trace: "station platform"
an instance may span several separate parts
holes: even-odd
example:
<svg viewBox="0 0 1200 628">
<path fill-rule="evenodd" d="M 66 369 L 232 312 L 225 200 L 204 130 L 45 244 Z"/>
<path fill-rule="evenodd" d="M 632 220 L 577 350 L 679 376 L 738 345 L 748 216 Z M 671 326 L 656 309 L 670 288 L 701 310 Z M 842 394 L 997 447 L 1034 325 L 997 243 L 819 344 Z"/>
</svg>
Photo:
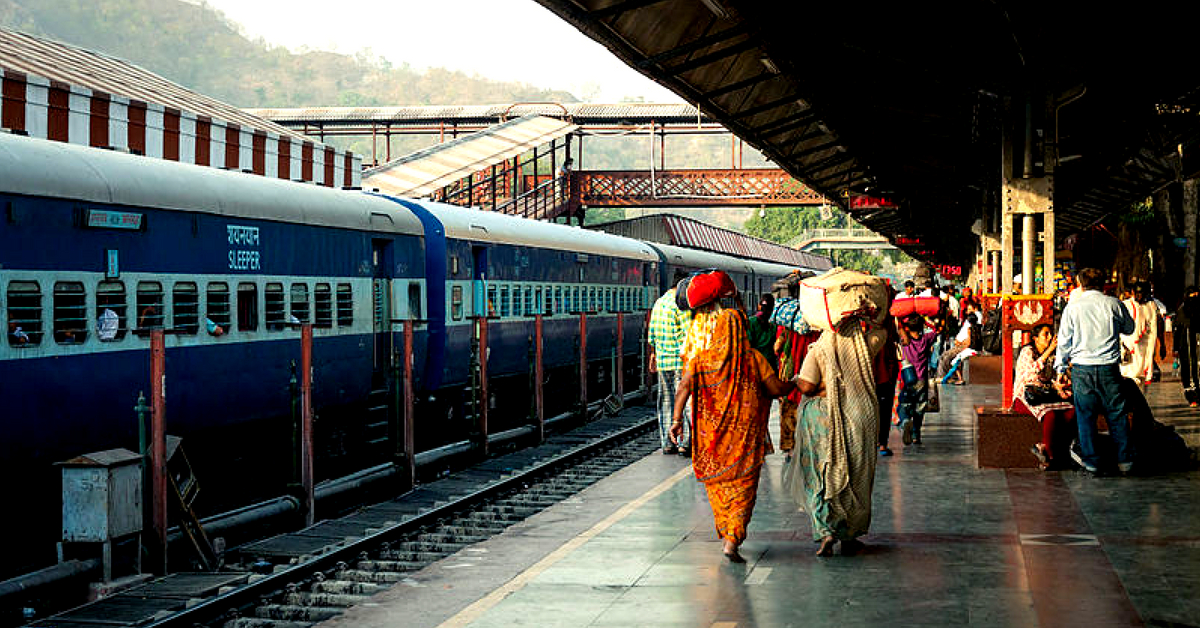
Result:
<svg viewBox="0 0 1200 628">
<path fill-rule="evenodd" d="M 862 555 L 817 558 L 808 520 L 782 492 L 782 455 L 768 457 L 749 534 L 742 548 L 747 564 L 730 564 L 722 557 L 703 487 L 695 481 L 686 458 L 654 454 L 493 538 L 441 561 L 322 626 L 335 627 L 565 626 L 570 628 L 627 626 L 740 628 L 754 626 L 1017 626 L 1021 627 L 1200 626 L 1200 600 L 1193 595 L 1200 585 L 1200 471 L 1137 477 L 1094 478 L 1079 472 L 976 468 L 973 445 L 975 406 L 998 403 L 998 385 L 943 386 L 941 413 L 927 415 L 923 445 L 903 447 L 894 428 L 891 440 L 896 456 L 878 461 L 872 524 Z M 1185 407 L 1177 383 L 1152 384 L 1150 399 L 1162 421 L 1174 424 L 1194 443 L 1200 411 Z"/>
</svg>

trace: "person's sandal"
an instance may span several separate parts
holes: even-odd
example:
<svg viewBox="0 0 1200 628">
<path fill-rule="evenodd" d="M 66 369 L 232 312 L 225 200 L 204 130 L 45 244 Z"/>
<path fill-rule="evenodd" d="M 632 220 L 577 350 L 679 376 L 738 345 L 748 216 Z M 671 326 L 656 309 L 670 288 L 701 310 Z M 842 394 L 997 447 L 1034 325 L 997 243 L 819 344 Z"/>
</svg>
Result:
<svg viewBox="0 0 1200 628">
<path fill-rule="evenodd" d="M 1039 468 L 1044 471 L 1048 469 L 1050 465 L 1050 461 L 1044 450 L 1037 444 L 1030 447 L 1031 453 L 1039 460 Z"/>
</svg>

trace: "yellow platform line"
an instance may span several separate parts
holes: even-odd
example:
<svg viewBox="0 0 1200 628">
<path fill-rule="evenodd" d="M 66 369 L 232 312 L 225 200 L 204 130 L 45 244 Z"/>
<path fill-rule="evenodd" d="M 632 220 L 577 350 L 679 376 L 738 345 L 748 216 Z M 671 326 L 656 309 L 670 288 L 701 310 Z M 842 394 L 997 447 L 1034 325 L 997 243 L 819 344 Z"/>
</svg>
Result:
<svg viewBox="0 0 1200 628">
<path fill-rule="evenodd" d="M 512 579 L 483 598 L 475 602 L 441 624 L 437 628 L 460 628 L 468 625 L 479 618 L 509 595 L 521 589 L 539 575 L 588 541 L 624 518 L 649 501 L 668 490 L 685 477 L 693 474 L 691 466 L 688 465 L 633 501 L 628 503 L 606 518 L 570 540 Z"/>
</svg>

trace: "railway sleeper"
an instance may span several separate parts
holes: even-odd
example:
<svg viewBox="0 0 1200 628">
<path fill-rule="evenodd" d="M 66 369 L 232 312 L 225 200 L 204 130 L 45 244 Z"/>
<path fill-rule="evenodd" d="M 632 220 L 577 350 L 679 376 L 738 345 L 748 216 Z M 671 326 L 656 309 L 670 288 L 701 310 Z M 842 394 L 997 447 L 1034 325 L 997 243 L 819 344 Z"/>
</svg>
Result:
<svg viewBox="0 0 1200 628">
<path fill-rule="evenodd" d="M 434 562 L 447 556 L 453 552 L 441 551 L 420 552 L 415 551 L 389 550 L 380 553 L 380 558 L 384 560 L 393 561 L 405 561 L 420 564 L 426 564 Z"/>
<path fill-rule="evenodd" d="M 283 595 L 283 602 L 288 605 L 342 608 L 347 608 L 360 603 L 369 598 L 365 595 L 317 593 L 298 591 Z"/>
<path fill-rule="evenodd" d="M 312 593 L 340 594 L 366 596 L 370 596 L 388 589 L 389 587 L 377 584 L 361 582 L 354 582 L 339 580 L 328 580 L 314 583 L 311 587 Z"/>
<path fill-rule="evenodd" d="M 439 528 L 439 533 L 461 536 L 478 537 L 489 538 L 502 531 L 508 526 L 501 526 L 495 527 L 476 525 L 471 525 L 464 523 L 449 523 Z"/>
<path fill-rule="evenodd" d="M 373 571 L 358 569 L 342 569 L 333 574 L 333 579 L 355 583 L 393 584 L 399 582 L 405 578 L 408 574 L 389 571 Z"/>
<path fill-rule="evenodd" d="M 522 515 L 512 513 L 478 512 L 473 512 L 466 516 L 466 519 L 470 521 L 477 521 L 501 523 L 508 525 L 524 520 L 526 517 Z"/>
<path fill-rule="evenodd" d="M 261 618 L 291 621 L 320 622 L 339 616 L 344 610 L 340 608 L 329 608 L 274 604 L 267 604 L 255 608 L 255 615 Z"/>
<path fill-rule="evenodd" d="M 361 560 L 356 564 L 356 568 L 363 571 L 371 572 L 394 573 L 406 573 L 422 569 L 429 564 L 428 562 L 407 560 L 396 558 L 381 557 L 377 559 Z"/>
<path fill-rule="evenodd" d="M 221 628 L 311 628 L 312 622 L 301 622 L 287 621 L 255 617 L 241 617 L 224 622 Z"/>
<path fill-rule="evenodd" d="M 457 549 L 469 544 L 454 540 L 432 542 L 417 540 L 411 540 L 393 543 L 388 551 L 411 552 L 434 552 L 443 551 L 449 548 Z"/>
<path fill-rule="evenodd" d="M 451 534 L 436 532 L 430 532 L 417 535 L 414 540 L 417 542 L 429 543 L 470 545 L 487 540 L 490 536 L 478 535 Z"/>
</svg>

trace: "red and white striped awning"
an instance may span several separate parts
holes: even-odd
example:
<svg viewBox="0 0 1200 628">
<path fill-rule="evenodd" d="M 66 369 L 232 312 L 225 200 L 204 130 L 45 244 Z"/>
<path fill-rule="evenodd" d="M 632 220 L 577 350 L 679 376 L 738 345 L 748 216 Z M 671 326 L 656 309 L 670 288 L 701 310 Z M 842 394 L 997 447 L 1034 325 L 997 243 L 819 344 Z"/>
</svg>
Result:
<svg viewBox="0 0 1200 628">
<path fill-rule="evenodd" d="M 338 187 L 359 186 L 361 181 L 361 157 L 311 139 L 225 103 L 193 91 L 125 61 L 90 51 L 0 28 L 0 127 L 8 131 L 52 140 L 132 152 L 158 158 Z"/>
</svg>

